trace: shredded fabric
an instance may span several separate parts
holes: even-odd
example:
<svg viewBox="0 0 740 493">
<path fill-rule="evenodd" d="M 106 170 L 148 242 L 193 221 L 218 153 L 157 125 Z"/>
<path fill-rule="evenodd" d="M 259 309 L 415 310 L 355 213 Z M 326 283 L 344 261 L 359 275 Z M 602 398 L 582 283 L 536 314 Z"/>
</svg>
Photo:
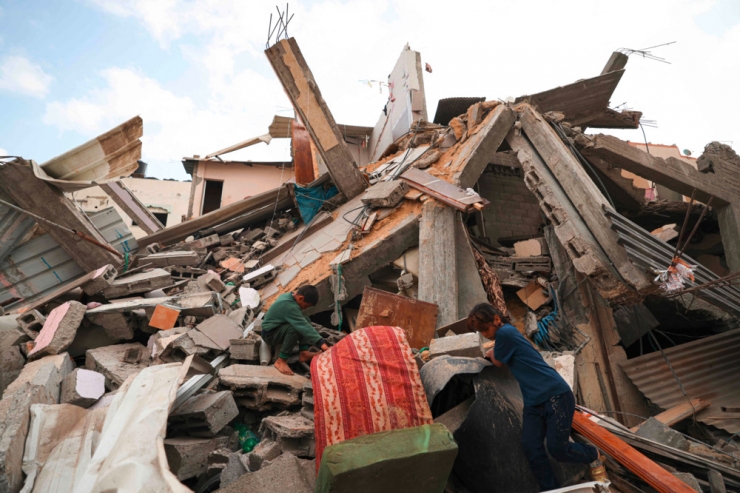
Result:
<svg viewBox="0 0 740 493">
<path fill-rule="evenodd" d="M 694 282 L 693 270 L 698 266 L 691 265 L 679 258 L 675 257 L 668 269 L 659 271 L 657 276 L 654 281 L 660 283 L 660 288 L 667 293 L 675 292 L 683 289 L 686 284 L 690 282 Z"/>
</svg>

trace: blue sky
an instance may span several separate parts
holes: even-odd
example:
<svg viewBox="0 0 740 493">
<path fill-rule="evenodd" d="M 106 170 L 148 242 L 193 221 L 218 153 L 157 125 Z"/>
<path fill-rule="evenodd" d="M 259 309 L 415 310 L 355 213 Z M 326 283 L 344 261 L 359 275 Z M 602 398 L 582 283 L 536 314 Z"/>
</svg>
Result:
<svg viewBox="0 0 740 493">
<path fill-rule="evenodd" d="M 508 2 L 458 1 L 452 9 L 449 2 L 373 0 L 322 0 L 290 3 L 295 16 L 289 33 L 297 39 L 338 122 L 374 126 L 387 95 L 358 82 L 364 79 L 384 80 L 407 42 L 435 69 L 425 76 L 428 111 L 432 118 L 438 98 L 469 95 L 502 98 L 536 92 L 598 74 L 612 50 L 622 47 L 641 48 L 674 40 L 678 43 L 656 50 L 670 65 L 632 57 L 612 103 L 643 111 L 647 119 L 658 120 L 658 129 L 646 128 L 650 142 L 678 145 L 699 154 L 710 139 L 740 143 L 740 125 L 736 120 L 740 105 L 735 94 L 740 68 L 740 2 L 733 0 L 672 0 L 608 2 Z M 269 13 L 276 10 L 273 2 L 233 0 L 114 0 L 32 1 L 0 0 L 0 149 L 41 162 L 66 151 L 140 113 L 145 122 L 144 155 L 154 176 L 187 179 L 179 159 L 195 154 L 203 155 L 264 132 L 275 114 L 290 115 L 289 103 L 263 54 Z M 235 156 L 247 159 L 284 159 L 290 151 L 286 140 L 275 140 L 268 146 L 255 146 Z M 619 131 L 620 138 L 641 140 L 641 134 Z"/>
</svg>

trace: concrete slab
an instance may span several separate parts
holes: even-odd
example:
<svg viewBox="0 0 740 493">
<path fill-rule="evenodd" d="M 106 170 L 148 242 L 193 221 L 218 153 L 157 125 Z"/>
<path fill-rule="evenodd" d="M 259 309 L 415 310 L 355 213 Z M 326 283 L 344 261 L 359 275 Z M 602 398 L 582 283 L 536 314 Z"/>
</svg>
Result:
<svg viewBox="0 0 740 493">
<path fill-rule="evenodd" d="M 285 287 L 300 273 L 301 269 L 301 265 L 294 265 L 279 274 L 277 279 L 280 284 Z"/>
<path fill-rule="evenodd" d="M 299 459 L 290 454 L 284 454 L 256 472 L 245 474 L 233 483 L 224 488 L 219 489 L 217 493 L 270 493 L 279 492 L 302 493 L 313 493 L 315 480 L 311 472 L 314 462 Z"/>
<path fill-rule="evenodd" d="M 189 436 L 200 437 L 212 437 L 222 430 L 228 423 L 238 416 L 239 412 L 231 391 L 222 391 L 220 392 L 210 392 L 197 395 L 190 398 L 170 414 L 169 424 L 173 429 L 186 432 Z"/>
<path fill-rule="evenodd" d="M 3 394 L 3 399 L 9 397 L 26 384 L 44 387 L 54 400 L 55 403 L 59 402 L 61 382 L 75 367 L 74 363 L 67 353 L 49 356 L 27 363 L 15 381 L 8 385 Z"/>
<path fill-rule="evenodd" d="M 177 477 L 180 481 L 198 476 L 206 472 L 208 455 L 213 451 L 227 446 L 228 442 L 228 437 L 222 436 L 211 438 L 200 438 L 186 437 L 168 438 L 164 440 L 164 446 L 165 452 L 170 469 Z"/>
<path fill-rule="evenodd" d="M 293 415 L 279 416 L 270 416 L 263 419 L 260 429 L 263 435 L 263 437 L 275 442 L 280 446 L 283 453 L 290 453 L 299 457 L 308 458 L 315 458 L 314 421 L 306 418 L 298 413 Z"/>
<path fill-rule="evenodd" d="M 66 350 L 73 342 L 77 331 L 84 317 L 86 310 L 86 306 L 80 303 L 74 301 L 70 301 L 63 304 L 51 311 L 42 328 L 35 340 L 33 349 L 28 353 L 28 360 L 34 360 L 44 356 L 58 354 Z"/>
<path fill-rule="evenodd" d="M 317 251 L 313 250 L 307 253 L 300 262 L 299 264 L 301 268 L 304 268 L 321 258 L 322 258 L 322 254 Z"/>
<path fill-rule="evenodd" d="M 61 391 L 60 402 L 74 405 L 85 408 L 89 407 L 100 399 L 105 393 L 105 377 L 100 373 L 80 368 L 77 368 L 64 378 L 61 385 Z"/>
<path fill-rule="evenodd" d="M 281 373 L 273 366 L 232 365 L 220 370 L 218 374 L 221 385 L 228 387 L 233 391 L 235 399 L 238 405 L 252 410 L 267 410 L 275 408 L 285 408 L 300 404 L 302 389 L 308 379 L 299 375 L 285 375 Z"/>
<path fill-rule="evenodd" d="M 485 354 L 480 336 L 476 333 L 467 333 L 464 334 L 432 339 L 429 349 L 430 353 L 430 359 L 444 355 L 468 357 L 484 357 Z"/>
<path fill-rule="evenodd" d="M 207 319 L 196 327 L 197 330 L 209 338 L 216 346 L 225 351 L 229 348 L 231 339 L 238 339 L 242 337 L 243 332 L 239 325 L 225 315 L 215 315 Z"/>
<path fill-rule="evenodd" d="M 129 343 L 110 346 L 93 349 L 86 352 L 85 367 L 86 369 L 102 373 L 105 377 L 105 385 L 108 390 L 117 390 L 129 376 L 138 373 L 149 366 L 150 356 L 149 350 L 144 346 L 139 343 Z M 133 348 L 141 348 L 145 357 L 137 364 L 125 363 L 123 359 L 127 351 Z"/>
<path fill-rule="evenodd" d="M 146 272 L 139 272 L 123 277 L 116 278 L 109 286 L 103 290 L 103 294 L 107 300 L 155 290 L 171 285 L 172 282 L 170 273 L 162 269 L 157 268 Z"/>
</svg>

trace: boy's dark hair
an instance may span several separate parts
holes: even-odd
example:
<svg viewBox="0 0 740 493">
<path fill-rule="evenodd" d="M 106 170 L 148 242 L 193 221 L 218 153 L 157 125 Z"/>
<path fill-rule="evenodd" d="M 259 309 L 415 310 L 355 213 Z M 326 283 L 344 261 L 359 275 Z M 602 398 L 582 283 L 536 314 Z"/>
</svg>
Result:
<svg viewBox="0 0 740 493">
<path fill-rule="evenodd" d="M 296 295 L 300 295 L 304 297 L 305 302 L 309 303 L 310 305 L 315 306 L 318 302 L 319 298 L 319 294 L 318 290 L 315 286 L 311 285 L 303 285 L 296 290 Z"/>
<path fill-rule="evenodd" d="M 498 315 L 503 323 L 510 323 L 510 320 L 508 316 L 502 313 L 491 305 L 487 303 L 479 303 L 473 307 L 468 317 L 469 318 L 475 318 L 486 325 L 494 322 L 494 316 Z"/>
</svg>

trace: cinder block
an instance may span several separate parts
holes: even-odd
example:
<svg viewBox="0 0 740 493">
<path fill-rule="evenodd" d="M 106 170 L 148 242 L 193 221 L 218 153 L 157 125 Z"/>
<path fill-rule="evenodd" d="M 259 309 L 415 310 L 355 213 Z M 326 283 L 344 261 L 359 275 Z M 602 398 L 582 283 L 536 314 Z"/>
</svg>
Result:
<svg viewBox="0 0 740 493">
<path fill-rule="evenodd" d="M 229 349 L 231 358 L 237 360 L 244 361 L 259 362 L 259 349 L 262 342 L 260 337 L 251 332 L 246 339 L 231 339 Z"/>
<path fill-rule="evenodd" d="M 82 286 L 83 291 L 90 296 L 100 292 L 101 291 L 110 286 L 117 276 L 117 271 L 112 265 L 107 265 L 99 268 L 94 277 L 84 284 Z"/>
<path fill-rule="evenodd" d="M 185 437 L 169 438 L 164 440 L 165 452 L 170 469 L 177 477 L 180 481 L 198 476 L 206 472 L 208 465 L 207 459 L 210 453 L 217 449 L 226 447 L 228 443 L 228 437 L 224 436 L 209 438 L 199 438 Z"/>
<path fill-rule="evenodd" d="M 361 198 L 362 203 L 374 207 L 393 207 L 401 201 L 409 189 L 408 184 L 404 181 L 399 179 L 394 181 L 382 182 L 377 183 L 366 190 L 364 195 Z"/>
<path fill-rule="evenodd" d="M 66 403 L 75 405 L 80 407 L 87 408 L 99 400 L 105 393 L 105 377 L 99 373 L 81 368 L 77 368 L 63 379 L 61 386 L 61 392 L 60 403 Z"/>
<path fill-rule="evenodd" d="M 128 376 L 136 373 L 149 366 L 150 355 L 149 350 L 139 343 L 131 343 L 127 344 L 120 344 L 93 349 L 86 352 L 85 367 L 89 370 L 96 371 L 104 375 L 106 388 L 110 390 L 114 390 L 118 389 Z M 127 352 L 133 348 L 142 348 L 143 352 L 143 356 L 140 362 L 136 364 L 127 363 L 123 360 Z"/>
<path fill-rule="evenodd" d="M 431 359 L 443 355 L 469 357 L 484 357 L 485 354 L 480 336 L 476 332 L 452 336 L 432 339 L 429 349 Z"/>
<path fill-rule="evenodd" d="M 199 437 L 207 437 L 212 436 L 219 432 L 231 421 L 238 416 L 239 412 L 231 391 L 222 391 L 220 392 L 199 394 L 190 398 L 170 414 L 169 423 L 173 429 L 181 430 L 192 436 Z"/>
<path fill-rule="evenodd" d="M 275 408 L 282 409 L 300 404 L 303 386 L 309 380 L 299 375 L 284 375 L 272 366 L 238 365 L 239 364 L 220 369 L 218 375 L 220 380 L 220 384 L 231 389 L 238 405 L 247 409 L 263 411 Z"/>
<path fill-rule="evenodd" d="M 32 339 L 36 339 L 37 335 L 41 330 L 47 318 L 37 310 L 34 309 L 26 312 L 17 317 L 16 321 L 21 330 Z"/>
<path fill-rule="evenodd" d="M 247 463 L 249 470 L 253 472 L 259 470 L 264 463 L 267 462 L 272 461 L 282 454 L 281 446 L 276 442 L 264 436 L 258 445 L 247 455 Z"/>
<path fill-rule="evenodd" d="M 117 278 L 102 292 L 106 299 L 113 299 L 163 288 L 172 284 L 170 273 L 159 268 L 144 272 L 138 272 L 121 278 Z"/>
<path fill-rule="evenodd" d="M 51 311 L 36 339 L 33 349 L 29 352 L 28 356 L 29 360 L 34 360 L 47 355 L 59 354 L 67 349 L 73 342 L 78 329 L 85 315 L 86 306 L 80 303 L 74 301 L 70 301 L 63 304 Z"/>
<path fill-rule="evenodd" d="M 281 416 L 269 416 L 263 420 L 260 429 L 264 438 L 274 441 L 279 445 L 283 453 L 290 453 L 299 457 L 308 458 L 313 458 L 315 455 L 314 422 L 298 414 L 293 415 Z"/>
<path fill-rule="evenodd" d="M 309 380 L 304 386 L 303 389 L 301 415 L 310 420 L 314 420 L 314 396 L 312 384 Z"/>
</svg>

